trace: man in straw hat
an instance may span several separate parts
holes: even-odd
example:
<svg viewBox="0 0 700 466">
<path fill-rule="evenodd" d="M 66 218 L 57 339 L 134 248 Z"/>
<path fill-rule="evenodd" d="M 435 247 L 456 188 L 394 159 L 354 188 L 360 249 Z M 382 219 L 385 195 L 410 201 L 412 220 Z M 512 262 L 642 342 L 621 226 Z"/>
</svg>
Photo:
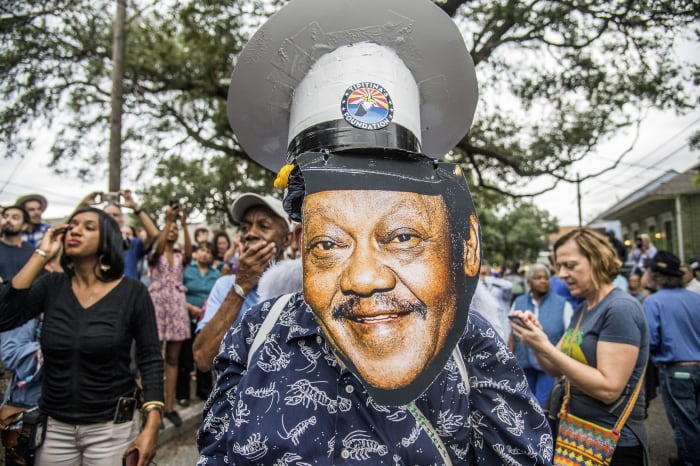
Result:
<svg viewBox="0 0 700 466">
<path fill-rule="evenodd" d="M 34 248 L 38 245 L 45 232 L 50 228 L 50 224 L 42 222 L 42 216 L 47 207 L 47 201 L 45 197 L 39 194 L 29 194 L 21 196 L 16 200 L 15 204 L 25 209 L 29 216 L 30 220 L 23 234 L 22 240 Z"/>
<path fill-rule="evenodd" d="M 228 115 L 240 143 L 254 160 L 279 174 L 275 186 L 286 188 L 284 207 L 293 220 L 302 222 L 303 292 L 264 302 L 253 308 L 225 336 L 214 366 L 218 377 L 198 437 L 201 464 L 357 464 L 549 464 L 553 437 L 513 355 L 486 320 L 468 311 L 479 278 L 481 230 L 461 167 L 436 160 L 453 148 L 469 129 L 476 105 L 477 91 L 474 67 L 459 30 L 443 12 L 428 0 L 293 0 L 263 25 L 239 56 L 229 92 Z"/>
</svg>

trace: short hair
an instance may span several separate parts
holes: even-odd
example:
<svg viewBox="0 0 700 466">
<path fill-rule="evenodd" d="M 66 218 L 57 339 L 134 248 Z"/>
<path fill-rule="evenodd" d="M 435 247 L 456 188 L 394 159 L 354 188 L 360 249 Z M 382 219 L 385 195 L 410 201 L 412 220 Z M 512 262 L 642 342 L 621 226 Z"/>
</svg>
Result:
<svg viewBox="0 0 700 466">
<path fill-rule="evenodd" d="M 598 289 L 604 284 L 612 283 L 619 272 L 622 264 L 616 252 L 606 237 L 599 232 L 591 228 L 585 227 L 580 227 L 572 230 L 559 238 L 555 243 L 553 247 L 555 258 L 557 250 L 565 243 L 571 240 L 576 243 L 581 254 L 588 260 L 591 265 L 594 285 Z M 557 270 L 559 267 L 557 263 Z"/>
<path fill-rule="evenodd" d="M 216 254 L 215 244 L 210 241 L 202 241 L 196 244 L 196 250 L 205 249 L 209 250 L 212 254 Z"/>
<path fill-rule="evenodd" d="M 549 279 L 550 276 L 550 272 L 548 267 L 543 264 L 539 263 L 536 263 L 529 265 L 526 274 L 526 282 L 532 280 L 537 273 L 543 271 L 544 271 Z"/>
<path fill-rule="evenodd" d="M 199 233 L 205 233 L 209 234 L 209 232 L 208 228 L 203 227 L 199 227 L 195 229 L 194 234 L 195 238 Z"/>
<path fill-rule="evenodd" d="M 672 276 L 652 270 L 651 269 L 652 279 L 658 289 L 678 289 L 685 288 L 685 284 L 682 276 Z"/>
<path fill-rule="evenodd" d="M 124 243 L 119 225 L 111 216 L 100 209 L 92 207 L 84 207 L 75 211 L 68 220 L 69 224 L 77 215 L 88 212 L 96 213 L 98 217 L 99 236 L 97 253 L 98 261 L 97 268 L 101 265 L 109 266 L 108 270 L 104 271 L 96 272 L 98 279 L 104 282 L 112 281 L 122 277 L 124 270 Z M 66 274 L 71 278 L 75 273 L 72 266 L 72 259 L 67 256 L 64 249 L 60 258 L 60 263 Z"/>
<path fill-rule="evenodd" d="M 133 237 L 137 237 L 137 232 L 135 228 L 131 225 L 124 225 L 123 228 L 127 228 L 132 231 L 131 232 L 133 236 Z"/>
<path fill-rule="evenodd" d="M 22 213 L 23 221 L 25 223 L 30 223 L 30 217 L 28 213 L 25 208 L 21 205 L 11 205 L 13 206 L 8 206 L 3 209 L 0 213 L 4 215 L 4 212 L 6 212 L 11 209 L 18 210 Z"/>
</svg>

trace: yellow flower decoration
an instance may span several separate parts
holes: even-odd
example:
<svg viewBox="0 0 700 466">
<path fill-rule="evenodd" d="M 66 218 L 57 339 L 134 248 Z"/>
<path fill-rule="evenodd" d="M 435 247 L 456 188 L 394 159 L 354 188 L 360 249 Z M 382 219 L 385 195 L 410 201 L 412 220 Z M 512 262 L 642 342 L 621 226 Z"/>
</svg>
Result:
<svg viewBox="0 0 700 466">
<path fill-rule="evenodd" d="M 285 164 L 278 173 L 274 182 L 274 187 L 279 189 L 283 189 L 287 188 L 289 176 L 294 168 L 294 164 Z"/>
</svg>

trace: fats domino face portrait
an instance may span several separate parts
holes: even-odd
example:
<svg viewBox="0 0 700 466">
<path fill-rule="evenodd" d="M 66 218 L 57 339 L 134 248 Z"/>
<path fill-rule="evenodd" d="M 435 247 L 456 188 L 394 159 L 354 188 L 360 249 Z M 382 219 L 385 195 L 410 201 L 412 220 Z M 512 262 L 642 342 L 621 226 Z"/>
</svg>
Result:
<svg viewBox="0 0 700 466">
<path fill-rule="evenodd" d="M 302 225 L 303 296 L 338 361 L 356 375 L 379 404 L 403 405 L 419 397 L 445 367 L 466 327 L 470 302 L 478 281 L 481 254 L 479 222 L 461 166 L 438 161 L 458 143 L 470 127 L 478 97 L 473 63 L 456 26 L 439 8 L 426 0 L 389 0 L 378 3 L 364 0 L 354 3 L 293 0 L 265 23 L 239 57 L 229 92 L 229 119 L 238 139 L 251 158 L 272 171 L 285 173 L 285 210 Z M 269 106 L 247 105 L 262 92 L 271 97 Z M 360 15 L 363 6 L 373 9 L 375 15 Z M 252 112 L 237 112 L 235 108 L 254 108 Z M 340 14 L 339 7 L 348 8 L 347 14 Z"/>
</svg>

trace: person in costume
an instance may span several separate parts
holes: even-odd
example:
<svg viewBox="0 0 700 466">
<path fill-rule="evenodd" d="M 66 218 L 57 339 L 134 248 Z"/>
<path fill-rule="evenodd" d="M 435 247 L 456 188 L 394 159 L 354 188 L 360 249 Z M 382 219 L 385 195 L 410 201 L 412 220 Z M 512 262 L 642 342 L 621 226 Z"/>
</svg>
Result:
<svg viewBox="0 0 700 466">
<path fill-rule="evenodd" d="M 551 464 L 552 438 L 546 419 L 513 355 L 486 320 L 468 310 L 478 282 L 481 253 L 479 224 L 462 168 L 436 160 L 454 147 L 470 127 L 477 99 L 475 71 L 461 35 L 450 18 L 428 0 L 401 0 L 338 2 L 294 0 L 266 22 L 239 56 L 229 92 L 229 119 L 241 145 L 256 162 L 280 174 L 275 185 L 286 189 L 284 207 L 292 219 L 302 223 L 303 291 L 265 301 L 250 309 L 226 334 L 214 363 L 218 381 L 205 407 L 205 417 L 198 435 L 199 464 Z M 263 93 L 271 103 L 242 114 L 237 109 L 251 107 L 253 95 Z"/>
</svg>

